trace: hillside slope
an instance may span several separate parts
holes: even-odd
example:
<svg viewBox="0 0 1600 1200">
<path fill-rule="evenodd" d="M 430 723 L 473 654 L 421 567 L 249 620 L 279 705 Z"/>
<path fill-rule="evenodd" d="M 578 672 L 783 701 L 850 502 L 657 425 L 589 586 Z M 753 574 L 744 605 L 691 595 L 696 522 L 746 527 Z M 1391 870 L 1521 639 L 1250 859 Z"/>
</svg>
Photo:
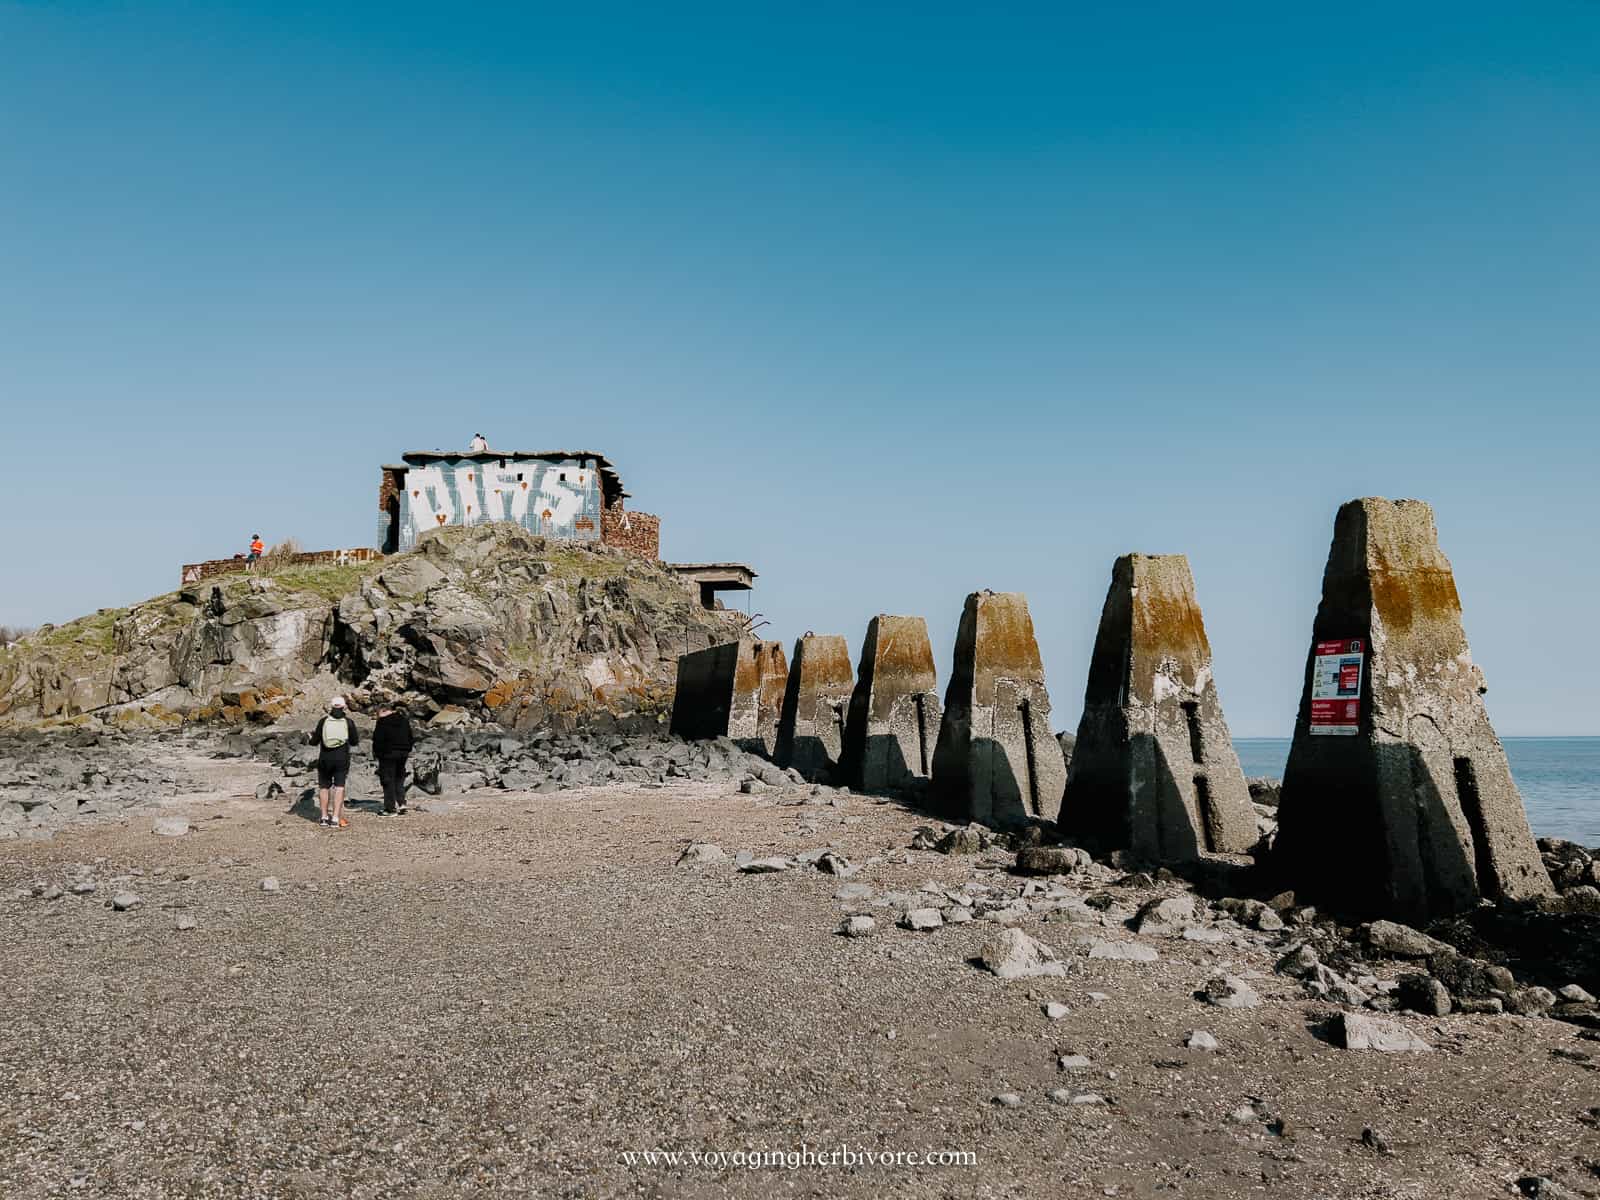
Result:
<svg viewBox="0 0 1600 1200">
<path fill-rule="evenodd" d="M 546 541 L 507 524 L 432 532 L 415 551 L 363 564 L 261 571 L 209 580 L 123 610 L 106 610 L 38 633 L 0 654 L 0 726 L 14 727 L 98 718 L 127 727 L 212 719 L 273 719 L 319 706 L 335 689 L 351 693 L 358 704 L 384 694 L 405 697 L 424 715 L 450 704 L 479 709 L 506 725 L 524 728 L 637 718 L 645 725 L 670 708 L 677 656 L 736 636 L 735 617 L 707 611 L 661 566 L 605 546 Z"/>
</svg>

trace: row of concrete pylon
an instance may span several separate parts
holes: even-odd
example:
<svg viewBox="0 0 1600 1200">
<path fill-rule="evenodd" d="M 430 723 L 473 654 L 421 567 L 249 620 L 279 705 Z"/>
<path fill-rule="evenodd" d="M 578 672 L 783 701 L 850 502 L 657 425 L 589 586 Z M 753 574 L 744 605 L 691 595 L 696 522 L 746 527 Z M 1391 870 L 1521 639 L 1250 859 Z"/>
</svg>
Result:
<svg viewBox="0 0 1600 1200">
<path fill-rule="evenodd" d="M 942 706 L 925 620 L 880 614 L 868 626 L 854 679 L 844 637 L 808 634 L 796 641 L 791 664 L 779 643 L 747 639 L 682 656 L 672 728 L 687 737 L 729 736 L 803 771 L 866 791 L 920 791 L 941 814 L 1004 828 L 1045 821 L 1097 847 L 1125 849 L 1154 864 L 1249 852 L 1257 839 L 1254 811 L 1213 680 L 1211 653 L 1186 556 L 1129 554 L 1117 559 L 1100 623 L 1070 765 L 1049 725 L 1050 700 L 1025 596 L 979 591 L 967 596 Z M 1451 567 L 1439 549 L 1432 511 L 1425 503 L 1368 498 L 1349 502 L 1338 512 L 1279 811 L 1280 827 L 1271 867 L 1297 893 L 1345 910 L 1420 920 L 1470 907 L 1481 899 L 1526 899 L 1552 891 L 1501 747 L 1482 703 L 1482 674 L 1470 659 Z"/>
</svg>

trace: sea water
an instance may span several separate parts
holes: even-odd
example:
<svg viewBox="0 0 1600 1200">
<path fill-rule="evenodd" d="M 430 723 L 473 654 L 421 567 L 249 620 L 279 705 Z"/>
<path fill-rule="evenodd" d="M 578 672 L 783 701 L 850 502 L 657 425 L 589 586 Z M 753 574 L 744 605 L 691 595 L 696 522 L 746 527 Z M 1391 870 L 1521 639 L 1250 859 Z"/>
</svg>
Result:
<svg viewBox="0 0 1600 1200">
<path fill-rule="evenodd" d="M 1563 838 L 1591 847 L 1600 847 L 1600 737 L 1502 738 L 1515 782 L 1521 793 L 1534 836 Z M 1236 746 L 1245 775 L 1281 778 L 1291 745 L 1290 739 L 1237 739 Z"/>
</svg>

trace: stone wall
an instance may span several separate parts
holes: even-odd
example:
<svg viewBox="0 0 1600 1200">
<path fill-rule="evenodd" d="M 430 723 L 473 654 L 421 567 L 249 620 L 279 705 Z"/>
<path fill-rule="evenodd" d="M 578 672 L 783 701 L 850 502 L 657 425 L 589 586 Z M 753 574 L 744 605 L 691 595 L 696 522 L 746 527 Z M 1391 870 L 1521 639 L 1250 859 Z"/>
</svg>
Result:
<svg viewBox="0 0 1600 1200">
<path fill-rule="evenodd" d="M 370 561 L 380 556 L 379 552 L 370 547 L 357 547 L 345 549 L 331 550 L 272 556 L 271 565 L 332 565 Z M 253 570 L 267 560 L 257 560 L 254 564 L 246 558 L 229 558 L 182 565 L 180 586 L 196 583 L 216 576 Z"/>
</svg>

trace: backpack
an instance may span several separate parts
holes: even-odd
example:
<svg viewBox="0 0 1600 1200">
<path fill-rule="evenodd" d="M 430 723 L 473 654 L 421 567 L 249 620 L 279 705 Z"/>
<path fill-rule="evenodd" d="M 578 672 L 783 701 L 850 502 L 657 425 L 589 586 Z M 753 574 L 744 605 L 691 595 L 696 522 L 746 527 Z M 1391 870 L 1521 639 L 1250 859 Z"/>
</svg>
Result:
<svg viewBox="0 0 1600 1200">
<path fill-rule="evenodd" d="M 326 749 L 335 749 L 345 746 L 349 739 L 349 726 L 347 718 L 335 718 L 329 717 L 323 719 L 321 737 L 321 746 Z"/>
</svg>

